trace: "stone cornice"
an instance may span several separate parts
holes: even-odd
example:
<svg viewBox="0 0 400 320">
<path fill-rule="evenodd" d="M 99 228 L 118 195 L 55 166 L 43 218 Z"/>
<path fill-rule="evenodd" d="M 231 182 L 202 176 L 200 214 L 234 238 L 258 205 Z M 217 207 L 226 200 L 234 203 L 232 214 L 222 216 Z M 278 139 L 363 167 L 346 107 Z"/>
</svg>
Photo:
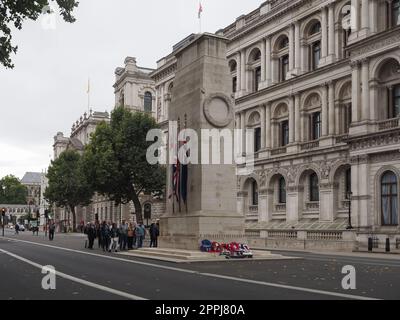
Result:
<svg viewBox="0 0 400 320">
<path fill-rule="evenodd" d="M 400 143 L 400 129 L 397 128 L 392 130 L 383 132 L 371 133 L 367 135 L 352 137 L 350 136 L 347 141 L 349 145 L 350 151 L 354 151 L 376 147 L 378 147 L 395 144 Z"/>
<path fill-rule="evenodd" d="M 276 91 L 285 91 L 283 88 L 287 87 L 288 90 L 293 90 L 293 86 L 297 84 L 303 84 L 306 80 L 310 79 L 314 79 L 320 75 L 326 74 L 329 70 L 335 70 L 339 68 L 349 66 L 351 60 L 347 59 L 343 59 L 335 63 L 327 65 L 316 70 L 311 72 L 306 73 L 297 77 L 270 86 L 253 93 L 246 95 L 235 100 L 235 104 L 238 105 L 245 102 L 248 102 L 254 99 L 273 92 Z M 345 76 L 350 76 L 351 71 L 349 68 L 349 74 Z M 300 93 L 300 89 L 293 92 Z M 334 79 L 330 80 L 339 80 L 338 79 Z"/>
<path fill-rule="evenodd" d="M 240 39 L 244 37 L 248 34 L 254 31 L 254 29 L 264 26 L 266 24 L 271 23 L 275 20 L 308 2 L 312 3 L 312 0 L 299 0 L 295 1 L 283 1 L 278 5 L 270 10 L 267 14 L 263 15 L 259 15 L 259 17 L 253 20 L 242 28 L 231 33 L 226 34 L 230 41 L 234 41 Z M 224 30 L 228 30 L 233 28 L 234 24 L 232 24 Z M 253 12 L 243 18 L 245 19 L 255 13 Z"/>
<path fill-rule="evenodd" d="M 388 49 L 388 47 L 400 47 L 400 26 L 397 27 L 390 30 L 383 31 L 374 35 L 370 36 L 365 39 L 358 41 L 350 45 L 345 49 L 351 53 L 351 60 L 361 60 L 365 58 L 369 58 L 376 54 Z"/>
</svg>

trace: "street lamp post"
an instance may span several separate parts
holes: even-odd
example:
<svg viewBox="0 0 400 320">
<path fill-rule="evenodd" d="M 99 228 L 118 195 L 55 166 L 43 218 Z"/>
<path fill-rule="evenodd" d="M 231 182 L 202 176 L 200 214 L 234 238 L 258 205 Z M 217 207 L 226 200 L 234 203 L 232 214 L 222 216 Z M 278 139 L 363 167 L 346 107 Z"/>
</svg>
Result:
<svg viewBox="0 0 400 320">
<path fill-rule="evenodd" d="M 351 205 L 352 197 L 353 193 L 351 191 L 347 193 L 348 198 L 349 202 L 348 219 L 348 225 L 346 229 L 349 230 L 353 229 L 351 218 Z"/>
<path fill-rule="evenodd" d="M 4 227 L 5 221 L 5 211 L 4 207 L 1 211 L 2 219 L 2 234 L 3 238 L 5 234 L 5 225 Z M 2 188 L 4 195 L 4 199 L 6 198 L 5 189 L 6 191 L 6 186 L 3 185 Z"/>
</svg>

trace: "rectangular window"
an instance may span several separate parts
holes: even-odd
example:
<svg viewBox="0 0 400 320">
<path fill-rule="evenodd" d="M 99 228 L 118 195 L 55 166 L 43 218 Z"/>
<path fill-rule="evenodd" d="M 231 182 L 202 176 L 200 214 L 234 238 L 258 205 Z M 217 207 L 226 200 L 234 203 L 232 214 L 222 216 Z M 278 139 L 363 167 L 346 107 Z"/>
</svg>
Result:
<svg viewBox="0 0 400 320">
<path fill-rule="evenodd" d="M 312 70 L 316 70 L 318 67 L 320 61 L 321 55 L 321 45 L 319 40 L 312 45 Z"/>
<path fill-rule="evenodd" d="M 252 205 L 254 206 L 258 206 L 258 189 L 257 182 L 255 181 L 253 181 L 252 186 Z"/>
<path fill-rule="evenodd" d="M 280 138 L 281 136 L 280 142 L 280 146 L 283 147 L 289 144 L 289 122 L 287 121 L 282 121 L 281 124 L 281 131 Z"/>
<path fill-rule="evenodd" d="M 261 67 L 259 67 L 255 69 L 255 91 L 258 91 L 259 90 L 259 86 L 261 82 Z"/>
<path fill-rule="evenodd" d="M 257 152 L 261 150 L 261 128 L 257 128 L 255 129 L 254 144 L 254 152 Z"/>
<path fill-rule="evenodd" d="M 290 56 L 286 55 L 282 57 L 280 62 L 281 66 L 280 71 L 280 80 L 285 82 L 287 74 L 289 70 L 289 57 Z"/>
<path fill-rule="evenodd" d="M 399 117 L 400 115 L 400 85 L 396 85 L 393 89 L 392 93 L 393 95 L 392 99 L 393 103 L 393 117 Z"/>
<path fill-rule="evenodd" d="M 233 77 L 232 84 L 232 89 L 233 93 L 236 93 L 237 91 L 237 77 Z"/>
<path fill-rule="evenodd" d="M 312 114 L 311 119 L 312 124 L 311 137 L 312 140 L 318 140 L 321 136 L 321 113 L 319 112 L 317 112 Z"/>
<path fill-rule="evenodd" d="M 400 0 L 393 0 L 392 3 L 392 27 L 396 27 L 396 26 L 400 25 Z"/>
</svg>

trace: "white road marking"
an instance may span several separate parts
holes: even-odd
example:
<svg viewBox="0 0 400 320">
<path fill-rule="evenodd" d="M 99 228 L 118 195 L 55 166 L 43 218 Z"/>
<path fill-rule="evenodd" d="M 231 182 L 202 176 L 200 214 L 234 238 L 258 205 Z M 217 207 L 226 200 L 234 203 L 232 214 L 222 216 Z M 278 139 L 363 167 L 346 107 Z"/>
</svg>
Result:
<svg viewBox="0 0 400 320">
<path fill-rule="evenodd" d="M 106 287 L 98 284 L 77 278 L 58 271 L 56 269 L 56 276 L 68 280 L 84 285 L 90 287 L 109 293 L 125 298 L 132 300 L 147 300 L 147 299 L 134 295 L 124 292 Z M 41 270 L 45 267 L 32 261 L 2 249 L 0 249 L 0 253 L 3 253 L 16 259 L 26 263 Z"/>
<path fill-rule="evenodd" d="M 72 249 L 37 243 L 18 239 L 6 238 L 12 241 L 26 243 L 39 246 L 47 247 L 59 250 L 93 256 L 103 258 L 131 263 L 141 265 L 162 269 L 175 271 L 184 273 L 200 275 L 202 276 L 216 278 L 241 282 L 285 289 L 312 293 L 336 297 L 341 298 L 359 300 L 380 300 L 380 299 L 355 295 L 345 294 L 334 292 L 327 291 L 294 286 L 271 283 L 262 281 L 258 281 L 227 276 L 216 274 L 206 273 L 190 270 L 149 263 L 110 256 L 103 255 Z"/>
</svg>

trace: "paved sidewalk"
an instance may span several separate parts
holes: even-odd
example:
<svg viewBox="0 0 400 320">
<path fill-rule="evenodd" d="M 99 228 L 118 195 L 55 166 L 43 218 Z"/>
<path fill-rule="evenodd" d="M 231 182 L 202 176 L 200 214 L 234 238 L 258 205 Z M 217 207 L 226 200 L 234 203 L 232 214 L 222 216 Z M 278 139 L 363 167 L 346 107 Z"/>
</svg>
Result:
<svg viewBox="0 0 400 320">
<path fill-rule="evenodd" d="M 356 252 L 334 251 L 326 251 L 310 250 L 288 249 L 266 248 L 255 247 L 251 249 L 258 250 L 262 250 L 274 252 L 285 252 L 302 253 L 322 255 L 333 256 L 355 257 L 366 258 L 387 259 L 396 260 L 400 260 L 400 254 L 396 252 L 387 253 L 381 252 L 371 252 L 373 253 L 365 252 Z"/>
</svg>

